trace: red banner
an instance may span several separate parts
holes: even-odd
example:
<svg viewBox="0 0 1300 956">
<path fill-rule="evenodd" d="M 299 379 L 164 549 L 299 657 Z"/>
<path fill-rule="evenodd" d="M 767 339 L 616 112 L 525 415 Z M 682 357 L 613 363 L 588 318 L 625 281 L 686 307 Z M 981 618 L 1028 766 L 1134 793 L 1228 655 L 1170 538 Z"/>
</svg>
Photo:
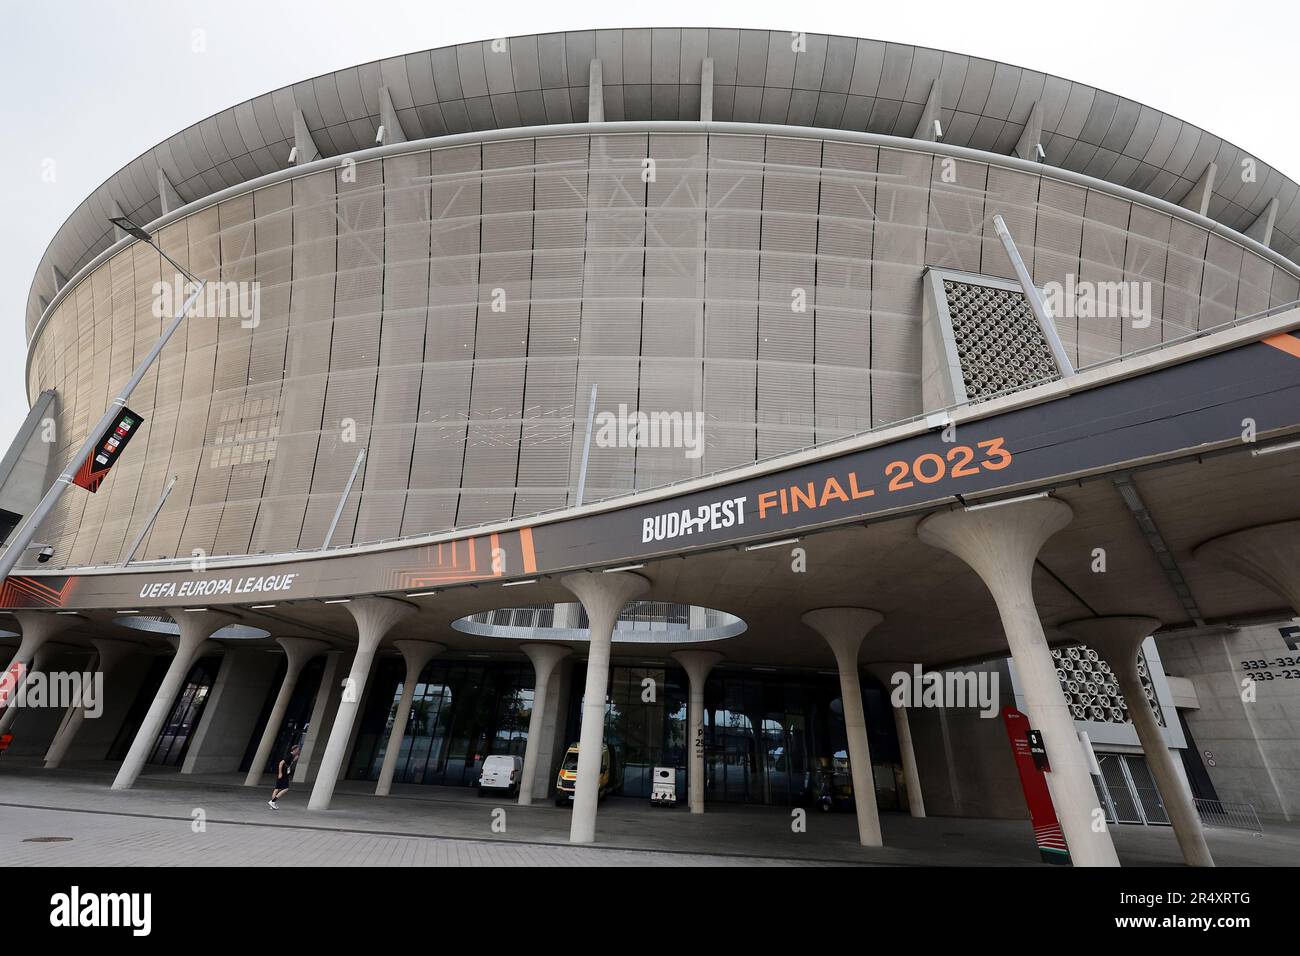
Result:
<svg viewBox="0 0 1300 956">
<path fill-rule="evenodd" d="M 1070 861 L 1068 848 L 1056 814 L 1044 773 L 1035 765 L 1027 735 L 1031 725 L 1028 717 L 1012 707 L 1004 707 L 1001 712 L 1008 733 L 1040 855 L 1045 862 L 1067 865 Z"/>
<path fill-rule="evenodd" d="M 113 465 L 143 421 L 141 416 L 124 407 L 116 419 L 101 436 L 97 445 L 74 475 L 73 483 L 95 493 Z"/>
</svg>

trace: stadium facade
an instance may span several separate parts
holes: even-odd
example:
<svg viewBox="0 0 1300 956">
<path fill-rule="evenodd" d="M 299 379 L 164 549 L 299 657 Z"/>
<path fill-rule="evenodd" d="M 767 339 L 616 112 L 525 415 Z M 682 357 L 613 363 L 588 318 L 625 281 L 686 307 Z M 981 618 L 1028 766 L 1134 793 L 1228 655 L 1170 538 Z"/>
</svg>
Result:
<svg viewBox="0 0 1300 956">
<path fill-rule="evenodd" d="M 4 582 L 15 660 L 33 671 L 98 669 L 107 675 L 104 717 L 4 708 L 14 756 L 113 764 L 118 789 L 149 767 L 260 777 L 290 741 L 302 741 L 312 809 L 326 809 L 340 777 L 394 784 L 473 785 L 488 753 L 524 756 L 522 802 L 549 798 L 568 743 L 581 741 L 572 839 L 596 838 L 599 754 L 609 748 L 613 794 L 647 798 L 654 766 L 675 767 L 693 812 L 724 801 L 851 806 L 864 845 L 881 843 L 879 813 L 1025 817 L 1026 794 L 1001 709 L 1019 708 L 1043 738 L 1057 829 L 1038 836 L 1082 864 L 1115 863 L 1109 832 L 1090 822 L 1172 824 L 1188 863 L 1210 863 L 1201 817 L 1292 819 L 1298 798 L 1300 511 L 1295 503 L 1300 417 L 1300 187 L 1255 157 L 1195 126 L 1103 90 L 989 60 L 895 43 L 778 31 L 652 29 L 578 32 L 483 41 L 364 64 L 268 93 L 186 128 L 115 173 L 80 205 L 49 244 L 31 288 L 27 317 L 30 414 L 0 474 L 0 508 L 17 524 L 68 460 L 192 287 L 155 248 L 109 222 L 126 216 L 206 289 L 128 402 L 143 423 L 96 493 L 72 487 L 36 534 L 49 555 Z M 981 707 L 891 703 L 891 690 L 918 667 L 988 689 Z M 1015 254 L 1051 312 L 1044 323 L 1016 276 Z"/>
</svg>

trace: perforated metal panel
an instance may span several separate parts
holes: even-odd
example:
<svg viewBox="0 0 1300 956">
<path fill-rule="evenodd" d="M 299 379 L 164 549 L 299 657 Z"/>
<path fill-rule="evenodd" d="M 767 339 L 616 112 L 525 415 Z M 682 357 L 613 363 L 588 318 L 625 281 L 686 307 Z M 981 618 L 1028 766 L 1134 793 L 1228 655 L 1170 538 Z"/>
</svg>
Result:
<svg viewBox="0 0 1300 956">
<path fill-rule="evenodd" d="M 1039 285 L 1078 277 L 1151 283 L 1151 324 L 1057 325 L 1081 358 L 1098 360 L 1300 294 L 1300 280 L 1243 248 L 1178 217 L 1036 174 L 967 159 L 950 166 L 924 149 L 887 148 L 808 137 L 689 133 L 542 136 L 425 150 L 303 176 L 233 197 L 163 228 L 157 238 L 167 253 L 205 278 L 258 285 L 261 314 L 253 329 L 234 319 L 186 321 L 131 400 L 148 424 L 99 495 L 67 494 L 45 528 L 60 565 L 116 562 L 174 473 L 178 481 L 138 557 L 278 551 L 319 548 L 361 447 L 369 453 L 333 541 L 365 542 L 538 512 L 573 501 L 591 386 L 599 384 L 599 410 L 702 416 L 703 449 L 597 444 L 589 467 L 587 500 L 728 468 L 921 413 L 923 276 L 928 268 L 1010 272 L 988 220 L 1002 213 Z M 64 461 L 159 332 L 153 285 L 172 274 L 149 249 L 136 244 L 90 273 L 59 303 L 32 354 L 32 386 L 58 389 L 58 456 Z M 962 376 L 975 400 L 1045 378 L 1046 346 L 1013 283 L 959 274 L 942 295 L 963 351 Z M 774 110 L 776 103 L 736 101 L 740 33 L 709 33 L 719 83 L 717 109 Z M 542 71 L 579 69 L 585 98 L 585 62 L 540 58 Z M 447 107 L 438 121 L 451 130 L 480 121 Z M 374 138 L 337 120 L 340 139 Z M 434 62 L 428 84 L 449 66 Z"/>
<path fill-rule="evenodd" d="M 1125 723 L 1129 721 L 1128 711 L 1129 703 L 1121 693 L 1117 680 L 1108 663 L 1093 650 L 1085 645 L 1052 649 L 1057 675 L 1067 704 L 1074 719 L 1104 723 Z M 1148 671 L 1145 656 L 1139 652 L 1138 671 L 1148 702 L 1161 726 L 1165 726 L 1165 718 Z"/>
<path fill-rule="evenodd" d="M 969 282 L 944 279 L 943 287 L 966 394 L 972 402 L 1039 384 L 1058 375 L 1047 340 L 1022 292 Z"/>
</svg>

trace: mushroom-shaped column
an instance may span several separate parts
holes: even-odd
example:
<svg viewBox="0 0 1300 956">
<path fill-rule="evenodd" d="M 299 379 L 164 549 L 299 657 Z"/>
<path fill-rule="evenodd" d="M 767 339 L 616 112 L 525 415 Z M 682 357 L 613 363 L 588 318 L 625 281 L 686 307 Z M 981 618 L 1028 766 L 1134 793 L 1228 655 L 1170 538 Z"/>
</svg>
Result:
<svg viewBox="0 0 1300 956">
<path fill-rule="evenodd" d="M 310 810 L 325 810 L 329 808 L 344 761 L 361 700 L 380 641 L 396 624 L 417 611 L 415 606 L 406 602 L 384 597 L 362 597 L 346 604 L 358 627 L 358 644 L 308 804 Z"/>
<path fill-rule="evenodd" d="M 539 768 L 537 764 L 543 730 L 547 716 L 547 709 L 550 705 L 549 685 L 558 663 L 572 652 L 567 646 L 542 643 L 523 644 L 521 649 L 533 664 L 535 674 L 533 699 L 529 722 L 522 777 L 519 787 L 518 802 L 522 807 L 532 804 Z"/>
<path fill-rule="evenodd" d="M 70 716 L 53 741 L 44 758 L 44 767 L 50 770 L 59 766 L 80 729 L 85 717 L 85 702 L 83 693 L 83 700 L 74 707 Z M 97 656 L 95 668 L 99 675 L 101 688 L 106 687 L 110 675 L 117 664 L 127 653 L 140 648 L 132 642 L 95 638 L 91 640 L 97 652 Z"/>
<path fill-rule="evenodd" d="M 836 659 L 839 678 L 860 844 L 864 846 L 882 846 L 882 840 L 862 697 L 857 654 L 865 635 L 883 620 L 883 616 L 874 610 L 851 607 L 833 607 L 810 611 L 802 615 L 802 622 L 823 637 L 829 645 Z"/>
<path fill-rule="evenodd" d="M 259 786 L 275 742 L 279 734 L 284 717 L 303 668 L 312 658 L 328 649 L 329 645 L 322 641 L 306 638 L 282 637 L 275 640 L 284 650 L 286 658 L 286 670 L 251 765 L 244 781 L 245 786 Z"/>
<path fill-rule="evenodd" d="M 175 653 L 153 700 L 112 785 L 113 790 L 131 789 L 137 779 L 188 674 L 206 640 L 217 631 L 234 621 L 233 615 L 215 611 L 188 611 L 177 609 L 167 611 L 180 630 L 173 640 Z"/>
<path fill-rule="evenodd" d="M 1098 652 L 1111 666 L 1126 701 L 1129 717 L 1136 730 L 1149 766 L 1152 771 L 1186 863 L 1192 866 L 1215 866 L 1206 842 L 1199 816 L 1148 700 L 1138 672 L 1139 651 L 1144 640 L 1160 626 L 1161 622 L 1153 617 L 1111 616 L 1079 620 L 1062 625 L 1062 630 Z"/>
<path fill-rule="evenodd" d="M 689 750 L 688 781 L 689 807 L 691 813 L 701 815 L 704 811 L 705 783 L 704 736 L 704 689 L 709 672 L 723 656 L 717 652 L 700 650 L 680 650 L 671 654 L 687 672 L 689 685 L 688 712 L 688 744 Z"/>
<path fill-rule="evenodd" d="M 375 792 L 376 797 L 389 795 L 412 706 L 415 686 L 424 667 L 434 656 L 446 650 L 446 646 L 440 643 L 422 640 L 401 640 L 394 642 L 405 662 L 405 673 L 401 692 Z"/>
<path fill-rule="evenodd" d="M 559 581 L 582 603 L 589 620 L 589 643 L 586 680 L 583 700 L 578 763 L 570 837 L 571 843 L 592 843 L 595 839 L 595 826 L 602 758 L 606 695 L 613 633 L 618 617 L 625 605 L 648 590 L 648 581 L 639 575 L 626 572 L 579 572 L 563 576 Z"/>
<path fill-rule="evenodd" d="M 1043 736 L 1051 771 L 1045 776 L 1073 863 L 1088 866 L 1119 866 L 1108 829 L 1093 830 L 1094 820 L 1103 820 L 1085 756 L 1056 674 L 1056 670 L 1033 599 L 1032 572 L 1039 551 L 1048 538 L 1068 525 L 1074 515 L 1067 503 L 1049 497 L 971 510 L 951 511 L 930 515 L 917 526 L 921 541 L 956 555 L 978 574 L 994 598 L 1024 694 L 1029 718 Z"/>
<path fill-rule="evenodd" d="M 15 704 L 15 697 L 18 691 L 29 678 L 37 652 L 51 639 L 75 624 L 81 623 L 83 619 L 75 615 L 57 614 L 20 609 L 13 614 L 20 624 L 21 636 L 20 643 L 6 670 L 16 664 L 21 664 L 23 669 L 21 676 L 11 693 L 7 704 L 0 712 L 0 734 L 5 733 L 17 716 L 18 708 Z"/>
<path fill-rule="evenodd" d="M 926 816 L 906 705 L 893 703 L 890 688 L 894 674 L 900 672 L 911 674 L 912 666 L 901 662 L 875 662 L 867 665 L 868 670 L 879 680 L 890 696 L 908 801 L 910 815 L 915 818 L 922 818 Z"/>
<path fill-rule="evenodd" d="M 1204 561 L 1228 568 L 1256 581 L 1285 599 L 1296 613 L 1300 615 L 1300 519 L 1243 529 L 1212 539 L 1195 548 L 1193 554 L 1196 561 Z"/>
</svg>

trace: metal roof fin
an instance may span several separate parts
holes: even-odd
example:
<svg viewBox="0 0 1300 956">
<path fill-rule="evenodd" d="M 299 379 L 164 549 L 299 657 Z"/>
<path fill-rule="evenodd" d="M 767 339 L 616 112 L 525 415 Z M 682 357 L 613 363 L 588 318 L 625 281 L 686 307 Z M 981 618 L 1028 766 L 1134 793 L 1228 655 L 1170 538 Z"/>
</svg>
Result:
<svg viewBox="0 0 1300 956">
<path fill-rule="evenodd" d="M 382 144 L 403 143 L 408 141 L 400 123 L 387 86 L 381 86 L 379 90 L 380 110 L 380 122 L 383 132 Z"/>
<path fill-rule="evenodd" d="M 711 122 L 713 118 L 714 63 L 712 57 L 706 57 L 702 59 L 701 74 L 701 89 L 700 122 Z"/>
<path fill-rule="evenodd" d="M 162 211 L 165 215 L 185 205 L 185 201 L 181 198 L 160 164 L 157 170 L 157 182 Z"/>
<path fill-rule="evenodd" d="M 589 73 L 589 94 L 588 123 L 604 122 L 605 118 L 603 98 L 603 84 L 601 60 L 597 58 L 591 61 Z"/>
<path fill-rule="evenodd" d="M 1243 232 L 1248 237 L 1254 239 L 1263 245 L 1269 246 L 1279 207 L 1278 199 L 1274 196 L 1269 201 L 1265 208 Z"/>
<path fill-rule="evenodd" d="M 311 135 L 303 112 L 299 109 L 294 111 L 294 146 L 295 156 L 294 161 L 298 166 L 321 158 L 321 153 Z"/>
<path fill-rule="evenodd" d="M 1013 155 L 1023 160 L 1033 162 L 1042 161 L 1047 157 L 1042 146 L 1042 113 L 1040 103 L 1035 101 L 1030 111 L 1019 140 L 1013 150 Z"/>
<path fill-rule="evenodd" d="M 939 141 L 943 136 L 941 124 L 940 89 L 939 81 L 937 77 L 932 83 L 923 112 L 913 135 L 914 139 L 929 141 Z"/>
<path fill-rule="evenodd" d="M 1210 162 L 1197 182 L 1181 200 L 1180 205 L 1202 216 L 1208 216 L 1209 206 L 1217 175 L 1217 163 Z"/>
</svg>

